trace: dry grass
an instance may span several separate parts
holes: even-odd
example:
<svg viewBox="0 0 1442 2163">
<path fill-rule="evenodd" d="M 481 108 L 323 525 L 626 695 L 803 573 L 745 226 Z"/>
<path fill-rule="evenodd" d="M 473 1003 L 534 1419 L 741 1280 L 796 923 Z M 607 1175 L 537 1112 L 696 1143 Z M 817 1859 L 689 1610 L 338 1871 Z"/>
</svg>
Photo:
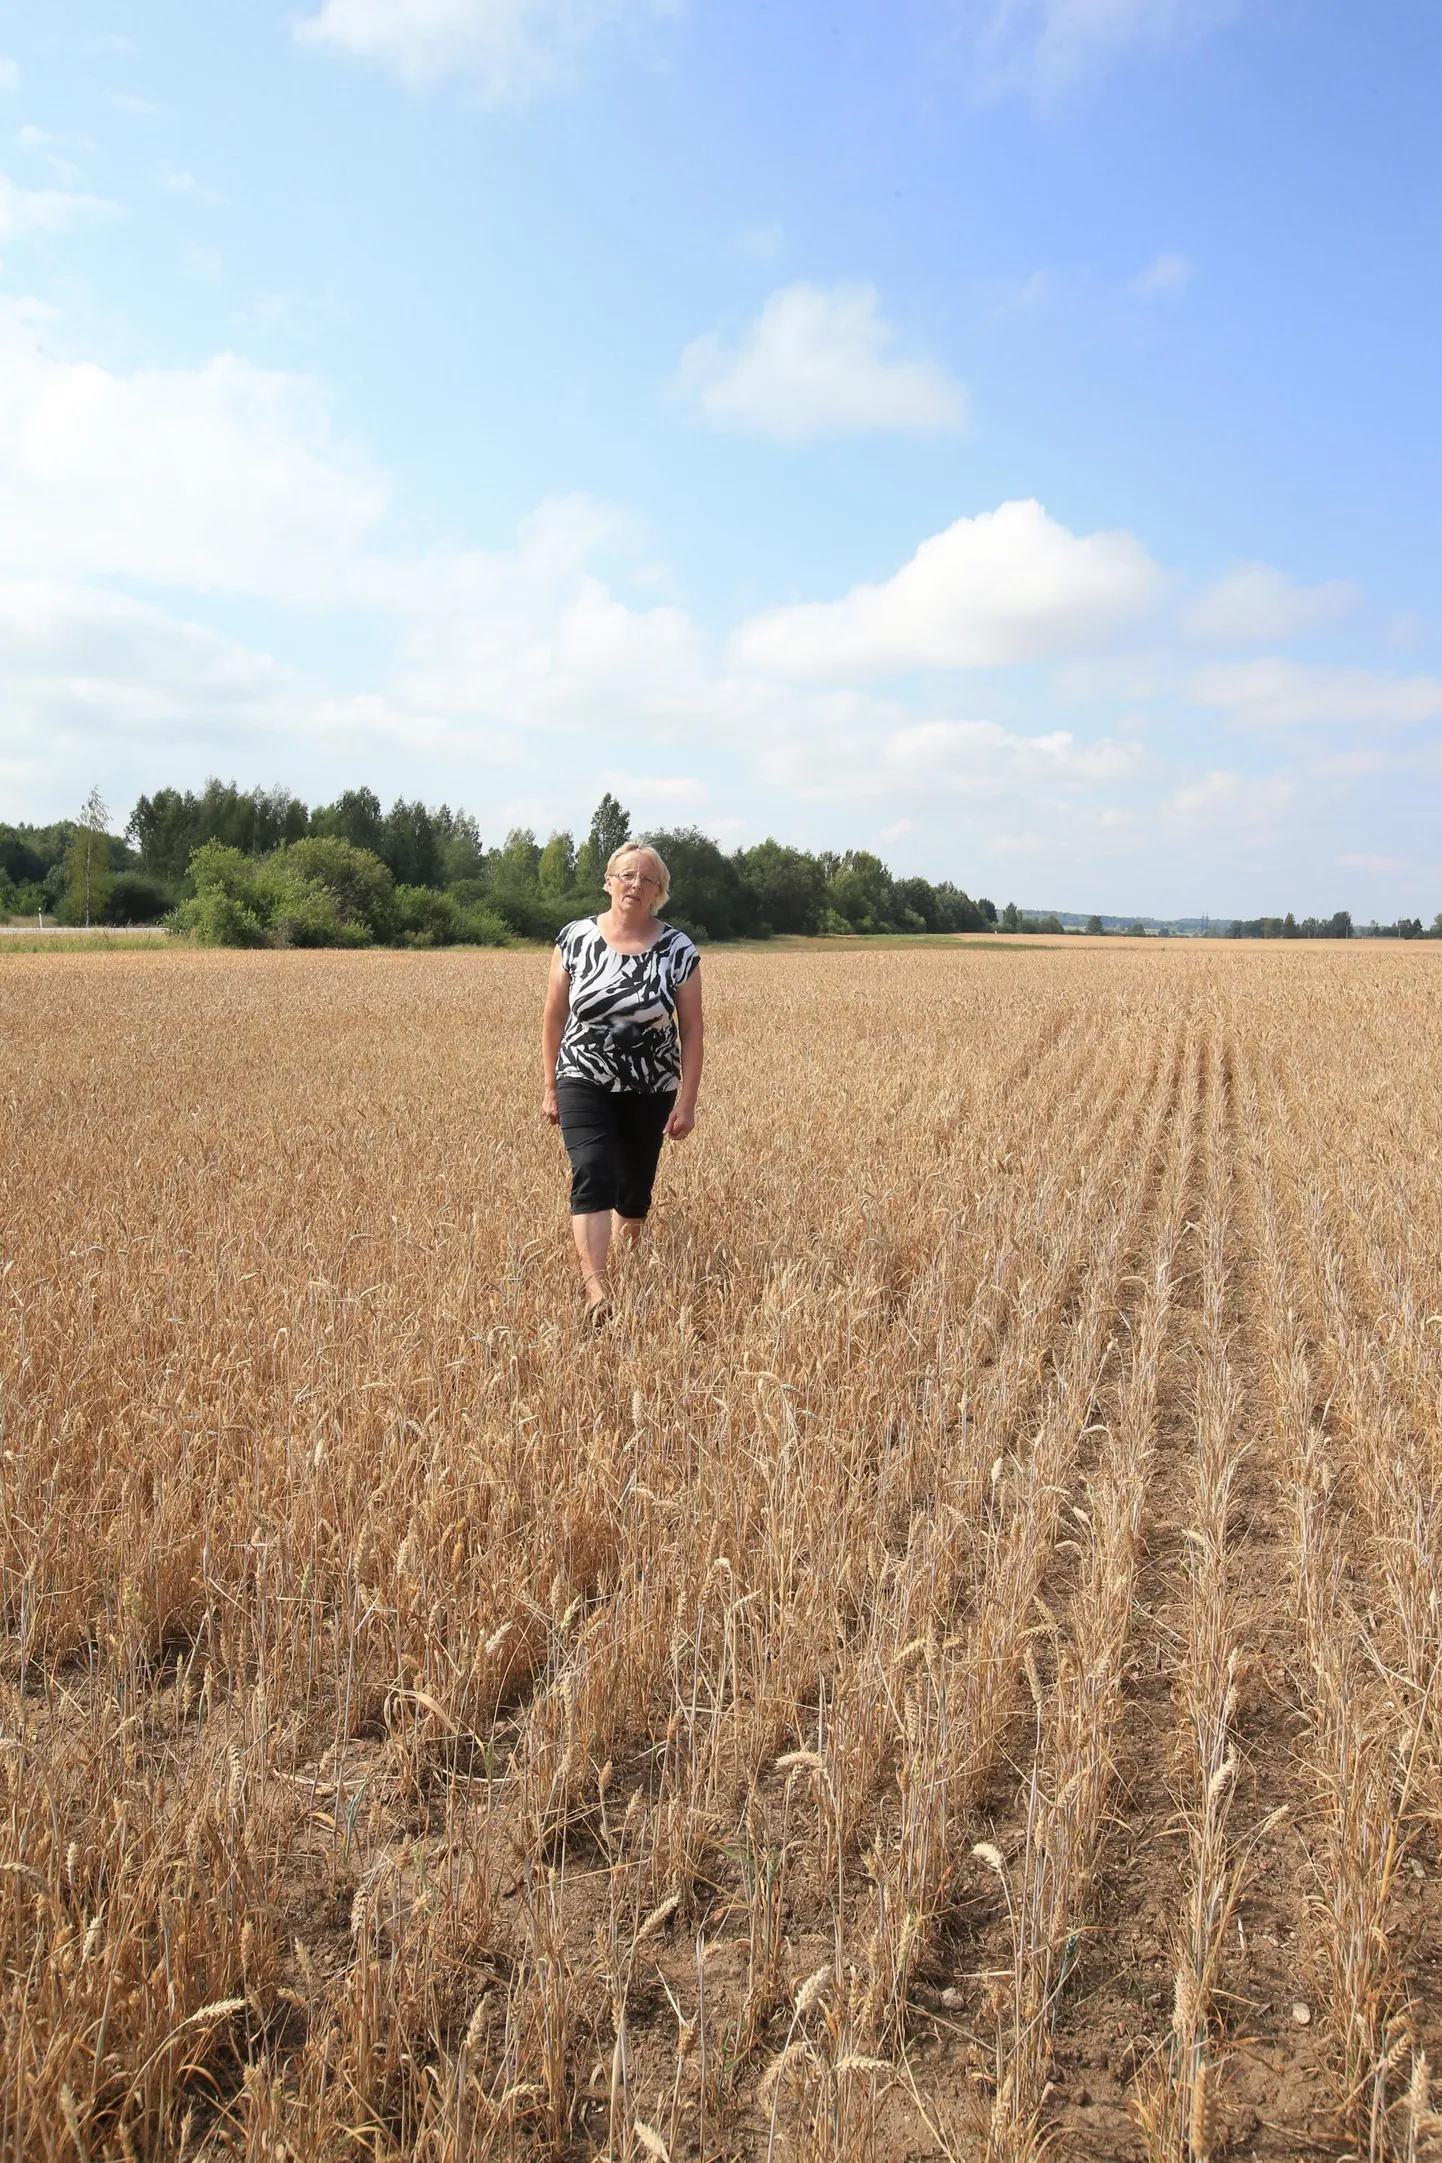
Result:
<svg viewBox="0 0 1442 2163">
<path fill-rule="evenodd" d="M 1442 993 L 1431 952 L 1069 946 L 709 955 L 712 1051 L 700 1133 L 664 1160 L 660 1214 L 604 1340 L 580 1334 L 558 1141 L 537 1117 L 535 955 L 3 955 L 0 1097 L 0 2153 L 28 2157 L 841 2159 L 1434 2153 L 1428 2062 L 1442 2044 L 1442 1585 L 1442 1105 L 1434 1084 Z"/>
</svg>

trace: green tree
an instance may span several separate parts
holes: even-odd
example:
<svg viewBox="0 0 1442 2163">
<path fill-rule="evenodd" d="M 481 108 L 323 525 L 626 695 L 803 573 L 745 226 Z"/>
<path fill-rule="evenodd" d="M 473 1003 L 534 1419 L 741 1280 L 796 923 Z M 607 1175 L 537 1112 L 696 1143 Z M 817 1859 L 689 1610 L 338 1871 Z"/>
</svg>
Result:
<svg viewBox="0 0 1442 2163">
<path fill-rule="evenodd" d="M 569 832 L 557 831 L 552 833 L 540 855 L 537 869 L 540 894 L 549 900 L 560 900 L 570 893 L 575 882 L 576 852 L 572 836 Z"/>
<path fill-rule="evenodd" d="M 539 872 L 542 853 L 533 831 L 528 828 L 516 828 L 509 831 L 502 849 L 491 852 L 490 865 L 492 890 L 498 898 L 514 899 L 534 897 L 540 893 Z"/>
<path fill-rule="evenodd" d="M 894 915 L 899 922 L 901 912 L 909 912 L 917 921 L 918 926 L 931 934 L 943 929 L 942 912 L 936 891 L 931 882 L 919 876 L 896 881 L 893 888 Z"/>
<path fill-rule="evenodd" d="M 426 806 L 419 799 L 412 802 L 397 798 L 386 817 L 380 845 L 376 852 L 388 866 L 398 884 L 432 886 L 440 884 L 441 860 L 435 824 Z"/>
<path fill-rule="evenodd" d="M 377 856 L 381 855 L 385 836 L 385 822 L 380 801 L 371 789 L 364 787 L 343 792 L 333 804 L 318 808 L 311 819 L 314 834 L 340 839 L 355 847 L 366 849 Z"/>
<path fill-rule="evenodd" d="M 593 898 L 604 894 L 604 862 L 595 843 L 589 836 L 577 850 L 574 871 L 574 887 L 577 894 Z"/>
<path fill-rule="evenodd" d="M 818 931 L 826 905 L 826 873 L 816 856 L 768 839 L 741 853 L 739 861 L 744 879 L 754 895 L 765 928 L 776 934 L 812 936 Z"/>
<path fill-rule="evenodd" d="M 829 880 L 828 897 L 830 908 L 857 933 L 875 933 L 891 928 L 896 921 L 897 907 L 894 884 L 889 870 L 874 854 L 864 851 L 847 851 Z"/>
<path fill-rule="evenodd" d="M 933 889 L 938 929 L 946 933 L 981 932 L 988 930 L 995 921 L 995 909 L 989 904 L 981 904 L 972 900 L 967 893 L 949 881 L 941 881 Z M 990 909 L 990 918 L 984 911 Z"/>
<path fill-rule="evenodd" d="M 83 804 L 68 856 L 66 870 L 66 889 L 70 914 L 88 927 L 101 916 L 109 889 L 110 873 L 109 811 L 97 788 L 92 788 Z"/>
<path fill-rule="evenodd" d="M 162 788 L 152 797 L 141 794 L 129 818 L 127 833 L 138 849 L 144 868 L 163 878 L 182 878 L 198 840 L 194 835 L 196 799 L 188 792 L 184 795 L 172 788 Z"/>
<path fill-rule="evenodd" d="M 126 830 L 139 851 L 142 868 L 165 880 L 178 881 L 185 876 L 192 854 L 207 841 L 216 841 L 250 855 L 262 855 L 306 835 L 311 823 L 306 804 L 281 787 L 243 791 L 233 782 L 225 783 L 211 776 L 200 795 L 167 787 L 137 800 Z M 331 825 L 320 830 L 338 832 L 342 829 Z"/>
<path fill-rule="evenodd" d="M 443 804 L 433 817 L 442 880 L 448 886 L 462 879 L 473 879 L 483 875 L 484 857 L 478 824 L 475 818 L 463 810 L 452 812 L 449 806 Z"/>
<path fill-rule="evenodd" d="M 666 920 L 690 932 L 715 940 L 756 935 L 763 928 L 757 898 L 744 876 L 740 858 L 727 856 L 711 838 L 695 827 L 652 831 L 642 838 L 661 855 L 671 873 L 672 895 L 665 910 Z"/>
<path fill-rule="evenodd" d="M 1093 914 L 1087 919 L 1086 932 L 1088 936 L 1099 936 L 1104 934 L 1105 928 L 1099 915 Z"/>
<path fill-rule="evenodd" d="M 1009 902 L 1003 909 L 1000 921 L 1000 930 L 1011 933 L 1020 932 L 1022 920 L 1019 908 L 1014 902 Z"/>
<path fill-rule="evenodd" d="M 593 815 L 588 837 L 602 878 L 610 857 L 631 838 L 630 814 L 609 791 L 604 794 Z"/>
</svg>

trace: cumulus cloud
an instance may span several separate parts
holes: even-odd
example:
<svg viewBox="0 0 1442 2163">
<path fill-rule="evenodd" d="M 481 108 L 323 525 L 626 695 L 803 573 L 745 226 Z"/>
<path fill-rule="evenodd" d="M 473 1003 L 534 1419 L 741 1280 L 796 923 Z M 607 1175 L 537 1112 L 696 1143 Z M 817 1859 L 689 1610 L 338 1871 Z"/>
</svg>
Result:
<svg viewBox="0 0 1442 2163">
<path fill-rule="evenodd" d="M 1136 747 L 1113 739 L 1083 742 L 1066 730 L 1026 736 L 989 721 L 930 721 L 901 729 L 889 737 L 883 753 L 888 769 L 951 790 L 992 794 L 1004 789 L 1039 785 L 1071 789 L 1119 780 L 1135 772 L 1140 755 Z"/>
<path fill-rule="evenodd" d="M 363 596 L 362 546 L 384 512 L 385 486 L 363 458 L 334 441 L 322 395 L 314 384 L 224 354 L 193 370 L 140 370 L 128 375 L 47 354 L 17 310 L 0 310 L 0 563 L 31 571 L 126 577 L 155 584 L 264 595 L 286 602 L 321 603 Z"/>
<path fill-rule="evenodd" d="M 0 172 L 0 243 L 41 233 L 54 234 L 107 220 L 117 214 L 119 206 L 95 196 L 66 189 L 25 189 Z"/>
<path fill-rule="evenodd" d="M 1140 298 L 1152 298 L 1182 292 L 1195 274 L 1195 264 L 1184 255 L 1173 252 L 1161 252 L 1129 284 L 1129 290 Z"/>
<path fill-rule="evenodd" d="M 1131 50 L 1154 51 L 1198 37 L 1234 15 L 1239 0 L 957 0 L 958 23 L 971 53 L 979 89 L 992 96 L 1018 91 L 1044 101 L 1063 96 Z"/>
<path fill-rule="evenodd" d="M 325 0 L 319 12 L 296 23 L 295 34 L 304 43 L 328 46 L 385 69 L 410 86 L 425 86 L 452 74 L 466 78 L 489 103 L 515 102 L 534 96 L 565 76 L 584 47 L 605 30 L 634 24 L 669 10 L 669 0 Z"/>
<path fill-rule="evenodd" d="M 76 148 L 90 149 L 90 144 L 55 135 L 29 123 L 17 130 L 16 141 L 18 148 L 37 157 L 65 187 L 72 187 L 82 179 L 82 169 L 67 153 Z"/>
<path fill-rule="evenodd" d="M 1309 587 L 1296 584 L 1282 572 L 1262 562 L 1239 562 L 1209 589 L 1183 617 L 1183 627 L 1193 639 L 1215 644 L 1272 642 L 1335 624 L 1352 612 L 1361 598 L 1357 586 L 1337 579 Z"/>
<path fill-rule="evenodd" d="M 494 551 L 470 550 L 416 564 L 397 573 L 397 598 L 406 611 L 399 681 L 408 702 L 442 712 L 481 715 L 524 727 L 607 728 L 621 712 L 632 726 L 649 737 L 673 735 L 717 708 L 719 695 L 707 676 L 700 633 L 685 612 L 670 606 L 635 609 L 618 599 L 593 565 L 597 553 L 621 538 L 617 518 L 583 497 L 548 503 L 522 522 L 513 547 Z"/>
<path fill-rule="evenodd" d="M 740 664 L 786 677 L 846 679 L 926 669 L 979 669 L 1052 657 L 1104 643 L 1145 614 L 1157 598 L 1161 575 L 1141 545 L 1124 531 L 1078 537 L 1049 518 L 1039 502 L 1019 501 L 956 523 L 923 543 L 906 565 L 883 583 L 858 585 L 839 601 L 773 609 L 739 627 L 732 651 Z"/>
<path fill-rule="evenodd" d="M 1395 677 L 1366 669 L 1311 666 L 1271 657 L 1234 665 L 1221 665 L 1202 670 L 1191 678 L 1187 690 L 1195 703 L 1232 712 L 1243 722 L 1265 726 L 1320 725 L 1412 725 L 1442 718 L 1442 677 Z"/>
<path fill-rule="evenodd" d="M 893 353 L 897 333 L 881 313 L 878 291 L 866 283 L 843 283 L 827 289 L 800 282 L 774 293 L 733 349 L 713 333 L 694 340 L 684 351 L 674 388 L 716 426 L 795 444 L 822 436 L 871 431 L 935 433 L 961 428 L 966 416 L 965 391 L 938 363 L 926 358 L 904 359 Z"/>
<path fill-rule="evenodd" d="M 1169 822 L 1199 831 L 1240 830 L 1270 825 L 1289 803 L 1295 790 L 1288 775 L 1252 776 L 1216 769 L 1175 789 L 1165 802 L 1164 812 Z"/>
<path fill-rule="evenodd" d="M 225 196 L 202 183 L 192 174 L 185 170 L 166 167 L 161 169 L 160 184 L 166 192 L 185 196 L 209 207 L 224 206 L 228 200 Z"/>
<path fill-rule="evenodd" d="M 12 93 L 18 90 L 20 79 L 19 65 L 11 58 L 0 55 L 0 93 Z"/>
<path fill-rule="evenodd" d="M 429 751 L 440 790 L 468 786 L 475 759 L 522 784 L 522 806 L 622 776 L 628 801 L 725 829 L 718 774 L 731 766 L 754 819 L 768 785 L 783 803 L 829 805 L 823 833 L 920 829 L 982 851 L 1004 836 L 1037 838 L 1055 866 L 1154 840 L 1183 858 L 1189 834 L 1234 833 L 1256 848 L 1301 819 L 1291 779 L 1210 772 L 1172 791 L 1155 742 L 1052 727 L 1033 677 L 995 683 L 995 715 L 955 710 L 965 683 L 864 687 L 868 677 L 1058 661 L 1073 671 L 1100 648 L 1110 710 L 1135 699 L 1136 655 L 1124 638 L 1158 602 L 1163 574 L 1129 533 L 1072 534 L 1034 502 L 1008 503 L 932 535 L 894 575 L 817 606 L 773 609 L 742 624 L 724 652 L 687 610 L 654 592 L 655 539 L 622 512 L 577 495 L 544 503 L 500 546 L 414 552 L 388 538 L 386 480 L 358 449 L 337 440 L 320 386 L 224 354 L 194 369 L 118 371 L 45 350 L 64 330 L 28 304 L 0 305 L 0 664 L 7 718 L 0 779 L 39 813 L 73 771 L 92 772 L 117 793 L 215 765 L 333 788 L 339 765 L 414 794 Z M 1294 667 L 1272 658 L 1185 678 L 1186 696 L 1246 720 L 1442 717 L 1442 680 Z M 341 629 L 329 662 L 289 661 L 281 610 L 367 611 L 367 659 L 353 664 Z M 197 592 L 264 598 L 279 659 L 185 618 Z M 1161 649 L 1162 692 L 1176 702 L 1175 652 Z"/>
<path fill-rule="evenodd" d="M 0 573 L 0 670 L 6 685 L 6 746 L 13 758 L 44 754 L 51 768 L 81 752 L 89 763 L 113 744 L 257 741 L 287 737 L 300 719 L 292 674 L 273 660 L 157 607 L 115 592 L 35 578 L 8 578 Z"/>
</svg>

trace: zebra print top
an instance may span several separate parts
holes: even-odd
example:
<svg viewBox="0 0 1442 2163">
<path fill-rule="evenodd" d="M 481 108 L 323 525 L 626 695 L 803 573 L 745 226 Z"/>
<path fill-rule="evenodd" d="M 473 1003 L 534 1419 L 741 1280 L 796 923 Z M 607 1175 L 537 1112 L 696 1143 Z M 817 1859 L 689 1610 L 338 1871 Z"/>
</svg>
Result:
<svg viewBox="0 0 1442 2163">
<path fill-rule="evenodd" d="M 608 944 L 593 917 L 570 922 L 555 941 L 570 982 L 570 1008 L 557 1059 L 556 1080 L 583 1080 L 613 1093 L 661 1094 L 676 1090 L 680 1079 L 680 1051 L 675 1019 L 675 990 L 695 972 L 701 958 L 689 936 L 671 926 L 663 926 L 655 943 L 644 954 L 619 953 Z"/>
</svg>

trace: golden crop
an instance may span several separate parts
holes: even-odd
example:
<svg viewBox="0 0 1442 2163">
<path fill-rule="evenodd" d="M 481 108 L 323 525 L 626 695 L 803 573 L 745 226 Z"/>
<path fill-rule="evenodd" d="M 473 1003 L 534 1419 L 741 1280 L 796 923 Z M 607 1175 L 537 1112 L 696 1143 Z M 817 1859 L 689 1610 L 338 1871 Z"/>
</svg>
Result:
<svg viewBox="0 0 1442 2163">
<path fill-rule="evenodd" d="M 709 1068 L 696 1139 L 664 1154 L 654 1236 L 623 1272 L 611 1331 L 582 1332 L 559 1140 L 538 1118 L 540 957 L 530 953 L 0 956 L 0 2152 L 7 2157 L 776 2158 L 1300 2155 L 1433 2153 L 1442 1803 L 1442 1107 L 1436 950 L 1087 945 L 984 949 L 707 953 Z"/>
</svg>

